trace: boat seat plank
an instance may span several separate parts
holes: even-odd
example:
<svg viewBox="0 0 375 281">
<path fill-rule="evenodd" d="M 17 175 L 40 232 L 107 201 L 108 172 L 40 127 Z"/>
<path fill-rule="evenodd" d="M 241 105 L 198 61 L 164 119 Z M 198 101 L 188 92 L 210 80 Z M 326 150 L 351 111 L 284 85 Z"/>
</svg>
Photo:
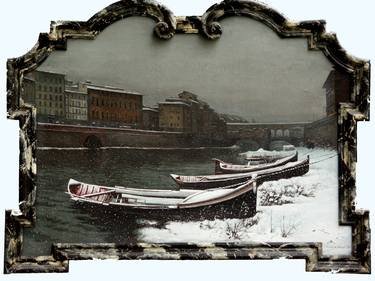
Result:
<svg viewBox="0 0 375 281">
<path fill-rule="evenodd" d="M 116 186 L 116 192 L 123 193 L 121 194 L 126 194 L 138 196 L 158 197 L 179 198 L 185 198 L 190 195 L 196 193 L 196 191 L 192 190 L 155 190 L 143 189 L 139 189 L 121 188 Z"/>
<path fill-rule="evenodd" d="M 228 194 L 234 191 L 232 190 L 234 189 L 218 189 L 216 190 L 204 191 L 191 195 L 181 202 L 184 203 L 194 203 L 207 200 L 211 200 L 211 199 L 219 197 L 223 197 Z"/>
<path fill-rule="evenodd" d="M 179 198 L 174 198 L 156 197 L 140 196 L 128 194 L 124 194 L 123 192 L 122 197 L 122 202 L 126 201 L 129 202 L 134 202 L 148 204 L 177 204 L 182 202 L 183 200 L 183 198 L 177 199 Z"/>
</svg>

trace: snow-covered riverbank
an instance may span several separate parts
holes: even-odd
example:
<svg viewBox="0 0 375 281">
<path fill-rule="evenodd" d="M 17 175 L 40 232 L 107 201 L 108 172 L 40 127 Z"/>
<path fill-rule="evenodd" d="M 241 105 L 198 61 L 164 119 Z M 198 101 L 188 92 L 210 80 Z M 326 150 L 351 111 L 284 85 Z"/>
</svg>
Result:
<svg viewBox="0 0 375 281">
<path fill-rule="evenodd" d="M 169 222 L 162 228 L 153 227 L 152 222 L 139 230 L 140 240 L 151 242 L 208 242 L 231 241 L 266 242 L 323 242 L 323 255 L 350 255 L 351 249 L 351 227 L 338 226 L 338 165 L 336 151 L 332 150 L 298 148 L 299 159 L 304 159 L 308 153 L 311 163 L 318 162 L 310 166 L 310 170 L 305 176 L 264 183 L 258 189 L 258 212 L 255 217 L 247 219 L 234 219 L 192 222 Z"/>
</svg>

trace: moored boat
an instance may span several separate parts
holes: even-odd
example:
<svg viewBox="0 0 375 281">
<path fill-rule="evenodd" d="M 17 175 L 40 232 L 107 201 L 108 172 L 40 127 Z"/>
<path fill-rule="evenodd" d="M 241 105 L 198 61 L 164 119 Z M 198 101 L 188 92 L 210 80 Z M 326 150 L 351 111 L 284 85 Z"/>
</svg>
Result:
<svg viewBox="0 0 375 281">
<path fill-rule="evenodd" d="M 184 190 L 142 189 L 122 187 L 109 187 L 84 183 L 71 179 L 68 184 L 68 193 L 73 201 L 92 208 L 99 208 L 104 212 L 110 210 L 117 213 L 122 212 L 140 217 L 152 218 L 156 217 L 160 217 L 164 219 L 168 217 L 185 219 L 195 217 L 203 219 L 216 218 L 240 218 L 253 216 L 256 212 L 256 179 L 253 178 L 234 188 L 221 188 L 205 190 Z"/>
<path fill-rule="evenodd" d="M 293 154 L 296 149 L 293 145 L 284 145 L 282 150 L 275 150 L 271 151 L 269 150 L 259 149 L 256 151 L 251 151 L 243 152 L 238 154 L 244 161 L 248 161 L 249 165 L 268 163 L 275 162 L 275 161 Z"/>
<path fill-rule="evenodd" d="M 182 188 L 216 188 L 225 186 L 227 187 L 236 187 L 247 181 L 256 175 L 258 185 L 266 181 L 276 180 L 284 178 L 289 178 L 297 176 L 301 176 L 305 174 L 309 171 L 309 155 L 305 160 L 290 162 L 282 166 L 262 170 L 255 172 L 230 174 L 208 175 L 190 176 L 171 174 L 171 176 L 176 183 Z"/>
<path fill-rule="evenodd" d="M 241 173 L 254 172 L 262 170 L 276 167 L 281 166 L 289 162 L 297 161 L 298 159 L 298 153 L 296 149 L 294 152 L 287 156 L 279 159 L 275 161 L 268 163 L 268 162 L 260 164 L 254 165 L 243 165 L 227 163 L 221 160 L 217 159 L 212 159 L 215 163 L 215 174 L 222 174 Z"/>
</svg>

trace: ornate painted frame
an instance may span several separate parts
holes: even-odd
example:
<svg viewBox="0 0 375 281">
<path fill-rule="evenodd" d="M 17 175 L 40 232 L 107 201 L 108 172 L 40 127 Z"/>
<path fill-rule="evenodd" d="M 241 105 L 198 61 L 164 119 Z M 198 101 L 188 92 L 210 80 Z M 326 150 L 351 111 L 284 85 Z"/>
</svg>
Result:
<svg viewBox="0 0 375 281">
<path fill-rule="evenodd" d="M 64 21 L 52 22 L 49 33 L 41 33 L 35 46 L 26 54 L 18 58 L 9 59 L 7 63 L 7 107 L 9 119 L 19 120 L 20 132 L 19 183 L 19 211 L 6 210 L 6 216 L 4 273 L 25 272 L 67 272 L 69 268 L 69 260 L 98 259 L 272 259 L 281 257 L 306 260 L 306 271 L 329 271 L 359 273 L 370 273 L 371 268 L 370 257 L 370 239 L 369 212 L 356 209 L 355 204 L 356 191 L 355 182 L 356 147 L 357 143 L 357 121 L 369 120 L 370 62 L 358 59 L 348 54 L 340 45 L 335 34 L 325 33 L 325 21 L 320 20 L 295 23 L 287 20 L 283 15 L 264 5 L 254 2 L 227 0 L 212 6 L 201 16 L 176 17 L 167 8 L 148 0 L 124 0 L 115 3 L 102 10 L 87 21 Z M 302 37 L 307 39 L 309 50 L 321 50 L 332 63 L 350 75 L 351 95 L 350 103 L 341 104 L 338 114 L 338 146 L 340 163 L 339 168 L 339 224 L 352 226 L 352 257 L 322 257 L 322 243 L 271 243 L 267 244 L 251 243 L 221 243 L 198 245 L 190 243 L 117 245 L 113 244 L 53 244 L 50 255 L 31 258 L 21 257 L 21 251 L 23 236 L 23 228 L 32 226 L 36 219 L 34 204 L 36 193 L 36 109 L 20 103 L 24 74 L 35 69 L 55 50 L 64 50 L 67 46 L 67 40 L 76 38 L 92 40 L 105 28 L 116 21 L 131 16 L 143 16 L 152 18 L 156 23 L 154 30 L 155 35 L 162 40 L 171 40 L 175 33 L 197 33 L 209 40 L 218 40 L 223 31 L 219 21 L 226 17 L 239 16 L 250 17 L 268 26 L 282 38 Z"/>
</svg>

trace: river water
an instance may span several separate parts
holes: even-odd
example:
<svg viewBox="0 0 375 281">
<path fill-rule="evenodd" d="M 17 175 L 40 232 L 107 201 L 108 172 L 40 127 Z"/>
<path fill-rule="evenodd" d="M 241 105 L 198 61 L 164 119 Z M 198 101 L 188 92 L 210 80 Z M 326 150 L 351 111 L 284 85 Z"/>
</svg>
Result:
<svg viewBox="0 0 375 281">
<path fill-rule="evenodd" d="M 37 173 L 36 220 L 35 227 L 24 229 L 24 239 L 22 255 L 29 256 L 49 255 L 52 243 L 115 243 L 140 242 L 136 231 L 149 222 L 142 220 L 129 221 L 121 217 L 115 219 L 104 214 L 95 215 L 76 206 L 65 192 L 70 178 L 83 182 L 111 186 L 115 185 L 142 188 L 176 189 L 177 187 L 169 175 L 170 173 L 191 175 L 214 174 L 214 164 L 211 158 L 220 158 L 227 161 L 235 161 L 240 150 L 235 147 L 232 148 L 216 148 L 180 150 L 106 149 L 94 150 L 37 150 Z M 163 227 L 156 223 L 154 227 Z"/>
</svg>

